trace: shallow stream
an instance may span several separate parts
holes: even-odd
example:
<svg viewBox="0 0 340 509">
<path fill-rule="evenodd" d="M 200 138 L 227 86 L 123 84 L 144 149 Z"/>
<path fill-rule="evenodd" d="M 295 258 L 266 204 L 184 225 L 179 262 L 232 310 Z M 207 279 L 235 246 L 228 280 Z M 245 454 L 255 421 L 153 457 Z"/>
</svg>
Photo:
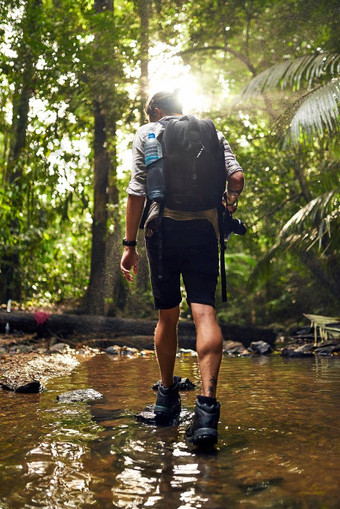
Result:
<svg viewBox="0 0 340 509">
<path fill-rule="evenodd" d="M 178 427 L 156 428 L 136 421 L 134 415 L 156 399 L 151 387 L 159 377 L 155 358 L 117 358 L 101 354 L 80 365 L 71 375 L 49 381 L 46 392 L 39 395 L 29 395 L 0 391 L 0 508 L 143 508 L 151 507 L 163 509 L 285 508 L 340 509 L 340 360 L 328 358 L 312 359 L 284 359 L 280 357 L 223 358 L 220 376 L 218 397 L 222 404 L 218 448 L 208 452 L 193 451 L 185 442 L 184 433 L 197 391 L 182 393 L 182 421 Z M 90 387 L 104 394 L 104 399 L 88 403 L 59 404 L 55 397 L 62 392 Z M 177 374 L 199 383 L 196 359 L 190 356 L 177 359 Z"/>
</svg>

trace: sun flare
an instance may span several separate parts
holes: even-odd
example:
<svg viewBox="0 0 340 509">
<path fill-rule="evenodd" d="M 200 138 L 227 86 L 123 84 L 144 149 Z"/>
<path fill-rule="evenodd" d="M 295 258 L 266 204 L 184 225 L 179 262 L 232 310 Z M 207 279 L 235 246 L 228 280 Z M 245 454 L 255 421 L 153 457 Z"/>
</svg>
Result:
<svg viewBox="0 0 340 509">
<path fill-rule="evenodd" d="M 150 96 L 157 92 L 162 90 L 169 91 L 173 91 L 179 89 L 179 94 L 183 104 L 183 109 L 184 113 L 198 113 L 205 109 L 205 99 L 203 95 L 200 91 L 199 82 L 191 72 L 189 66 L 184 64 L 179 56 L 170 54 L 169 48 L 163 44 L 158 44 L 151 53 L 151 57 L 149 67 Z"/>
</svg>

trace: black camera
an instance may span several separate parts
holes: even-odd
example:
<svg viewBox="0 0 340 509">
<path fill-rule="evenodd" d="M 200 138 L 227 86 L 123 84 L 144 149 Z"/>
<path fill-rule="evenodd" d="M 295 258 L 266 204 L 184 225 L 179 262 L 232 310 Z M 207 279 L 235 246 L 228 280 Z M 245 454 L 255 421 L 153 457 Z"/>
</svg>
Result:
<svg viewBox="0 0 340 509">
<path fill-rule="evenodd" d="M 232 232 L 233 233 L 237 235 L 245 235 L 247 229 L 243 222 L 240 220 L 232 217 L 232 214 L 226 209 L 223 215 L 223 230 L 225 239 L 228 240 Z"/>
</svg>

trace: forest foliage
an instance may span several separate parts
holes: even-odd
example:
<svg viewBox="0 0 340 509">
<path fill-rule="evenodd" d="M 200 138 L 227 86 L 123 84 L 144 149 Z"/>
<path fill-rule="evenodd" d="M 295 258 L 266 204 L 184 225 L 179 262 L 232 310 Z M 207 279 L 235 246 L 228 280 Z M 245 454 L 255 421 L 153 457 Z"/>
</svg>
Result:
<svg viewBox="0 0 340 509">
<path fill-rule="evenodd" d="M 213 119 L 218 129 L 223 131 L 245 172 L 246 184 L 236 215 L 249 227 L 246 237 L 231 237 L 226 250 L 228 305 L 223 305 L 217 291 L 217 310 L 220 320 L 252 324 L 295 323 L 304 312 L 329 315 L 338 313 L 340 297 L 340 231 L 339 144 L 340 46 L 339 41 L 340 5 L 338 0 L 231 0 L 225 1 L 109 0 L 0 0 L 0 182 L 0 303 L 11 299 L 23 308 L 63 304 L 90 313 L 145 317 L 154 315 L 141 231 L 139 240 L 141 260 L 137 284 L 128 286 L 119 271 L 132 138 L 137 127 L 145 121 L 144 107 L 148 96 L 159 89 L 182 88 L 185 111 Z M 182 316 L 190 314 L 183 301 Z"/>
</svg>

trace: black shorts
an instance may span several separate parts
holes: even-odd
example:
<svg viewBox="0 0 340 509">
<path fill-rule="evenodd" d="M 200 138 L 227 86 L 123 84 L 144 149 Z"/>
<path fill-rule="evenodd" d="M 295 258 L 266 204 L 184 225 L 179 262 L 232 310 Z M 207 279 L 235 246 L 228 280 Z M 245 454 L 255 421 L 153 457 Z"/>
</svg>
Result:
<svg viewBox="0 0 340 509">
<path fill-rule="evenodd" d="M 160 269 L 159 258 L 159 232 L 147 230 L 146 245 L 149 262 L 153 295 L 156 309 L 170 309 L 177 306 L 182 300 L 180 288 L 180 275 L 182 275 L 187 295 L 187 304 L 198 303 L 215 306 L 215 294 L 219 271 L 218 252 L 218 243 L 214 227 L 208 220 L 202 219 L 186 221 L 176 221 L 169 218 L 162 218 L 162 227 L 163 250 L 162 263 L 162 279 L 158 278 Z"/>
</svg>

